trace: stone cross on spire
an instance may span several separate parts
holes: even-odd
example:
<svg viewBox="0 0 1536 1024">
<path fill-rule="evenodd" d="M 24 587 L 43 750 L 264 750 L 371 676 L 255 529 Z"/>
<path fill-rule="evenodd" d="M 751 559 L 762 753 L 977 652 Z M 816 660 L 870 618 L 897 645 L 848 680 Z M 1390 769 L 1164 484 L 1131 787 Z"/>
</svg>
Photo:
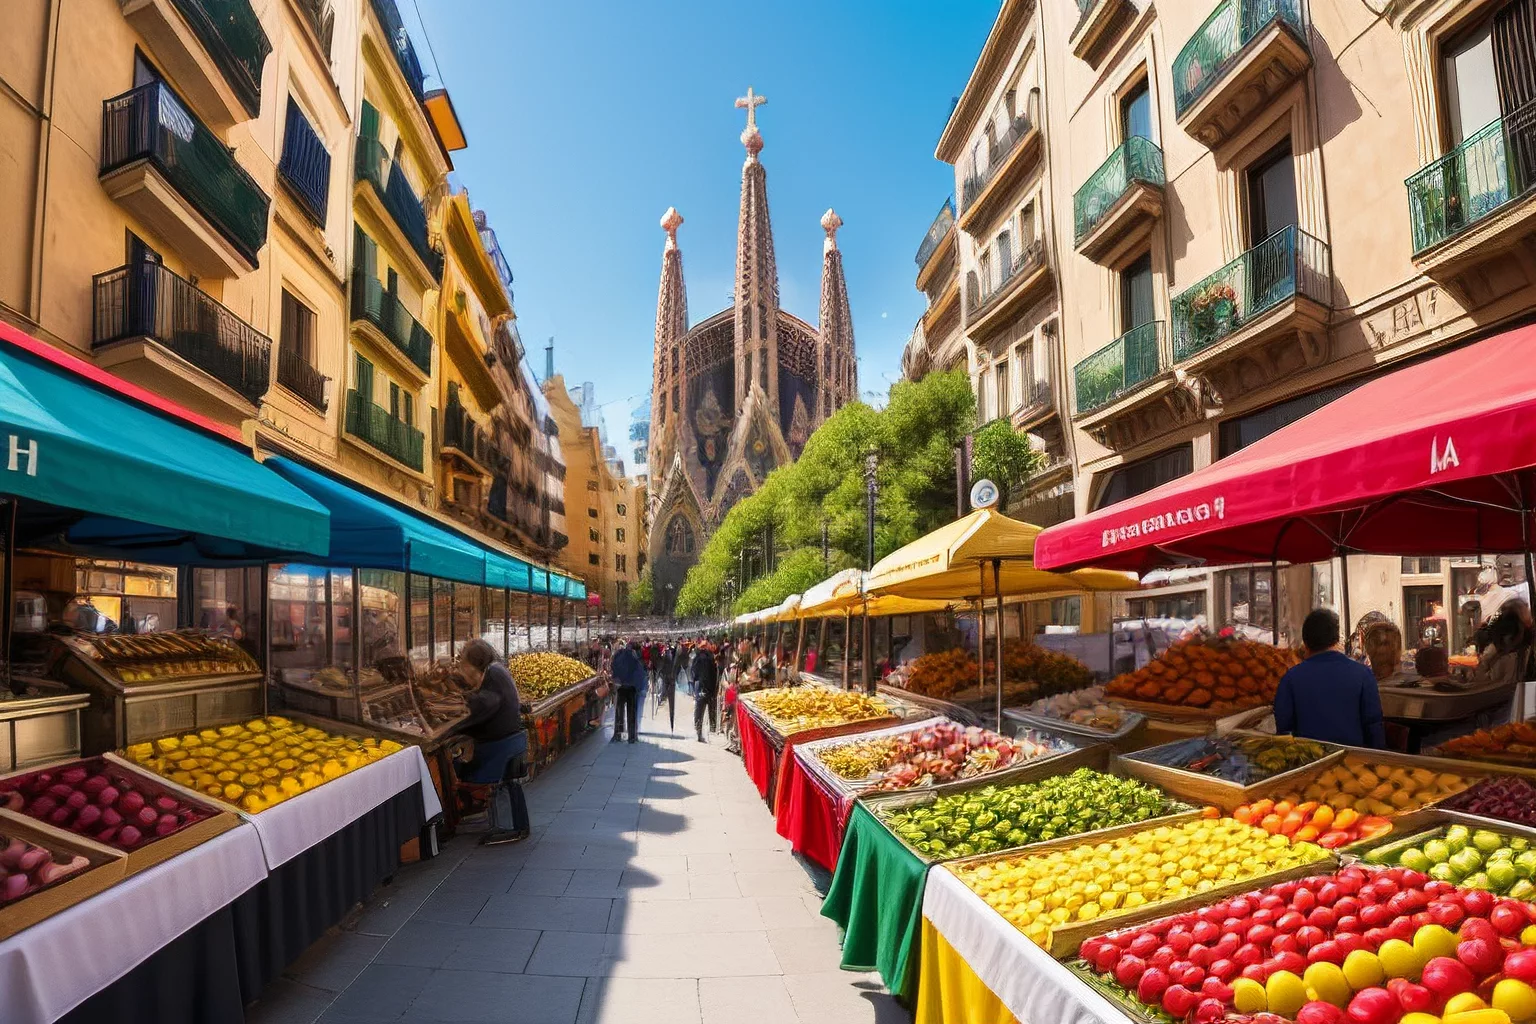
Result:
<svg viewBox="0 0 1536 1024">
<path fill-rule="evenodd" d="M 749 85 L 746 96 L 735 99 L 735 108 L 747 110 L 747 124 L 741 136 L 741 140 L 751 156 L 755 156 L 763 149 L 763 142 L 756 123 L 756 108 L 767 102 L 767 97 L 755 94 Z"/>
<path fill-rule="evenodd" d="M 675 207 L 669 207 L 661 220 L 660 225 L 669 237 L 666 246 L 668 250 L 677 248 L 677 230 L 684 222 L 684 218 L 676 211 Z"/>
</svg>

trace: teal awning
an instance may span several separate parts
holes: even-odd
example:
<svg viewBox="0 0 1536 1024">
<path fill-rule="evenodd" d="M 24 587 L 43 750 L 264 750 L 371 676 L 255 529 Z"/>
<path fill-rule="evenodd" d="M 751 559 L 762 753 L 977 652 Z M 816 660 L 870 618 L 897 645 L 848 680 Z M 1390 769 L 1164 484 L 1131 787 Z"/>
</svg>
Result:
<svg viewBox="0 0 1536 1024">
<path fill-rule="evenodd" d="M 531 567 L 528 563 L 493 552 L 489 552 L 486 559 L 486 583 L 491 586 L 508 588 L 519 592 L 528 591 L 531 586 Z"/>
<path fill-rule="evenodd" d="M 531 568 L 531 591 L 536 594 L 550 594 L 550 585 L 551 573 L 546 569 L 535 566 Z"/>
<path fill-rule="evenodd" d="M 515 586 L 518 561 L 482 546 L 395 505 L 282 457 L 273 457 L 265 464 L 318 501 L 331 513 L 330 553 L 323 565 L 402 570 L 465 583 Z"/>
<path fill-rule="evenodd" d="M 0 347 L 0 493 L 24 499 L 19 532 L 33 541 L 45 537 L 81 547 L 114 548 L 170 563 L 224 559 L 257 561 L 275 557 L 326 555 L 330 543 L 327 508 L 255 461 L 248 451 L 111 392 L 115 380 L 82 363 L 76 373 L 68 356 L 46 357 L 26 350 L 43 344 L 7 330 Z"/>
</svg>

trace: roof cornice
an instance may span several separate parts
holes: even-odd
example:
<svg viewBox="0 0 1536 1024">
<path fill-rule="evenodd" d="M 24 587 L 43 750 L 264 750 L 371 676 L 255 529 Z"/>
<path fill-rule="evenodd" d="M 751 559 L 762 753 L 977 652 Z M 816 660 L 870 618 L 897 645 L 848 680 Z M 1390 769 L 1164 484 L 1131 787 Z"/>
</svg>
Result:
<svg viewBox="0 0 1536 1024">
<path fill-rule="evenodd" d="M 948 164 L 955 164 L 962 154 L 964 145 L 985 113 L 993 85 L 1006 69 L 1034 7 L 1034 0 L 1003 0 L 1002 6 L 958 102 L 951 114 L 935 150 L 936 158 Z"/>
</svg>

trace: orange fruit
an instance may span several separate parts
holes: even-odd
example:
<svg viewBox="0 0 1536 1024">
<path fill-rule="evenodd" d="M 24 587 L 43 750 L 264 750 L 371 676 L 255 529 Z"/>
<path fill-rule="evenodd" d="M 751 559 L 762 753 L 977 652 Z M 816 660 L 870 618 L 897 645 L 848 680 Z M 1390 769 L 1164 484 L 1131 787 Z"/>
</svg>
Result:
<svg viewBox="0 0 1536 1024">
<path fill-rule="evenodd" d="M 1274 805 L 1274 812 L 1283 816 L 1291 812 L 1295 808 L 1290 800 L 1282 799 Z"/>
<path fill-rule="evenodd" d="M 1262 818 L 1275 810 L 1275 805 L 1273 801 L 1268 799 L 1262 799 L 1251 804 L 1254 815 L 1258 818 Z"/>
<path fill-rule="evenodd" d="M 1316 809 L 1311 818 L 1311 823 L 1323 831 L 1327 831 L 1335 822 L 1335 811 L 1329 806 L 1325 804 Z"/>
<path fill-rule="evenodd" d="M 1250 825 L 1254 823 L 1254 810 L 1252 806 L 1246 804 L 1238 807 L 1233 813 L 1234 819 L 1243 824 Z"/>
<path fill-rule="evenodd" d="M 1360 818 L 1359 813 L 1352 808 L 1345 808 L 1337 811 L 1334 821 L 1334 828 L 1341 831 L 1350 829 Z"/>
<path fill-rule="evenodd" d="M 1321 833 L 1320 829 L 1314 825 L 1305 825 L 1298 829 L 1293 836 L 1293 842 L 1312 842 L 1316 840 Z"/>
<path fill-rule="evenodd" d="M 1284 819 L 1278 814 L 1271 813 L 1265 816 L 1259 823 L 1261 827 L 1271 834 L 1278 834 L 1281 830 Z"/>
</svg>

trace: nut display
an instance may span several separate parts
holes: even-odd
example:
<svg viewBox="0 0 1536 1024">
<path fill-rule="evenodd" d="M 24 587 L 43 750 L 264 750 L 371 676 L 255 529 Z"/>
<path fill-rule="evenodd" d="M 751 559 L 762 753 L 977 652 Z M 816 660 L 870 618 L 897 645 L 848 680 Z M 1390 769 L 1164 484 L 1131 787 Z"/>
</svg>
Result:
<svg viewBox="0 0 1536 1024">
<path fill-rule="evenodd" d="M 1077 921 L 1087 921 L 1200 893 L 1225 884 L 1319 861 L 1328 856 L 1320 847 L 1272 835 L 1229 818 L 1202 819 L 1175 826 L 1158 826 L 1115 839 L 1036 854 L 1024 851 L 979 863 L 958 862 L 948 869 L 1035 943 L 1047 946 L 1051 927 Z"/>
<path fill-rule="evenodd" d="M 399 750 L 402 745 L 388 739 L 343 737 L 277 715 L 132 745 L 123 752 L 127 759 L 179 784 L 256 813 Z"/>
<path fill-rule="evenodd" d="M 1194 708 L 1233 711 L 1271 703 L 1281 674 L 1297 662 L 1295 652 L 1257 642 L 1230 638 L 1198 636 L 1175 643 L 1159 657 L 1137 671 L 1117 677 L 1107 685 L 1106 694 L 1111 698 Z"/>
<path fill-rule="evenodd" d="M 892 737 L 866 740 L 859 740 L 821 751 L 817 755 L 822 762 L 839 777 L 849 780 L 862 780 L 890 763 L 897 749 L 897 741 Z"/>
<path fill-rule="evenodd" d="M 1211 776 L 1244 786 L 1251 785 L 1318 760 L 1331 751 L 1320 742 L 1286 737 L 1236 736 L 1224 738 L 1205 736 L 1167 743 L 1128 755 L 1130 759 Z"/>
<path fill-rule="evenodd" d="M 171 790 L 99 757 L 0 780 L 0 806 L 125 851 L 133 850 L 212 816 L 214 812 L 205 806 L 188 801 Z"/>
<path fill-rule="evenodd" d="M 742 700 L 748 702 L 764 715 L 772 726 L 782 734 L 834 726 L 851 722 L 883 717 L 891 713 L 890 705 L 879 697 L 858 693 L 814 687 L 769 688 L 744 695 Z"/>
<path fill-rule="evenodd" d="M 1081 767 L 1074 772 L 1034 782 L 1003 786 L 989 785 L 970 792 L 940 796 L 919 804 L 888 810 L 881 808 L 876 814 L 891 830 L 923 854 L 941 858 L 980 854 L 1146 820 L 1172 811 L 1175 807 L 1157 787 Z"/>
<path fill-rule="evenodd" d="M 517 686 L 520 698 L 526 702 L 535 703 L 591 676 L 594 671 L 583 662 L 552 652 L 532 652 L 511 656 L 506 663 Z"/>
<path fill-rule="evenodd" d="M 85 856 L 53 852 L 43 847 L 17 837 L 0 833 L 0 907 L 34 893 L 77 874 L 91 866 Z"/>
<path fill-rule="evenodd" d="M 1072 657 L 1048 650 L 1026 640 L 1016 638 L 1005 641 L 1003 651 L 1004 700 L 1010 703 L 1090 686 L 1093 681 L 1092 671 Z M 984 671 L 969 653 L 959 647 L 947 651 L 924 654 L 886 681 L 922 695 L 945 699 L 960 691 L 976 688 L 983 671 L 989 683 L 996 675 L 996 662 L 988 659 Z"/>
</svg>

